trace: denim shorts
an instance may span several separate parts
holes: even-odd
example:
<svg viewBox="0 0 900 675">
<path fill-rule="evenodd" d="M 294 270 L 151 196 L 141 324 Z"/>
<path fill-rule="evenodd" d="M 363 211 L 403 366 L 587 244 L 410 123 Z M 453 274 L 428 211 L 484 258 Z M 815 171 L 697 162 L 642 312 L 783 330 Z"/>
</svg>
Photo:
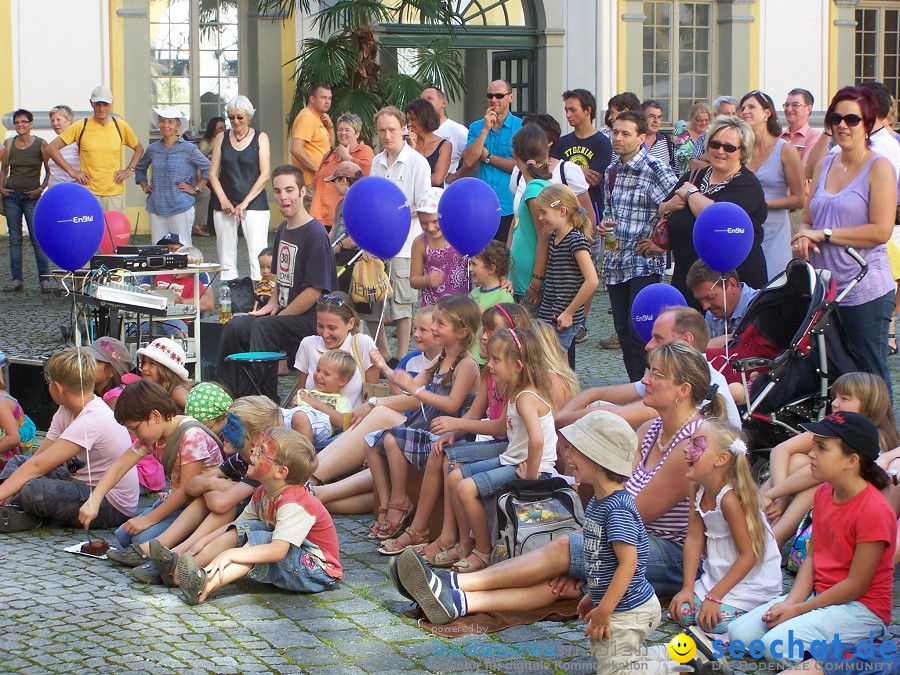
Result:
<svg viewBox="0 0 900 675">
<path fill-rule="evenodd" d="M 560 343 L 561 349 L 564 353 L 568 351 L 572 345 L 575 336 L 581 324 L 580 322 L 578 323 L 574 323 L 566 329 L 559 329 L 554 326 L 556 329 L 557 337 Z"/>
<path fill-rule="evenodd" d="M 291 544 L 286 556 L 278 563 L 263 563 L 255 564 L 246 577 L 264 584 L 269 584 L 286 590 L 305 593 L 315 593 L 333 589 L 338 581 L 326 573 L 318 559 L 313 556 L 304 548 Z M 272 543 L 272 532 L 262 521 L 237 521 L 234 526 L 237 530 L 239 546 L 250 543 L 251 546 Z"/>
<path fill-rule="evenodd" d="M 587 580 L 584 559 L 584 545 L 583 534 L 582 532 L 568 534 L 569 540 L 569 556 L 570 562 L 569 569 L 567 576 L 574 578 Z M 587 586 L 585 585 L 585 591 L 587 591 Z"/>
<path fill-rule="evenodd" d="M 184 511 L 184 507 L 178 509 L 162 520 L 139 533 L 134 535 L 127 533 L 124 529 L 124 525 L 117 528 L 114 534 L 123 548 L 134 544 L 142 544 L 160 536 L 168 527 L 172 525 L 179 515 Z M 138 517 L 147 515 L 162 504 L 165 500 L 158 500 L 151 506 L 140 513 Z"/>
<path fill-rule="evenodd" d="M 445 447 L 444 451 L 449 463 L 449 469 L 452 470 L 456 464 L 467 464 L 496 458 L 505 451 L 508 445 L 508 441 L 484 441 L 482 442 L 461 442 Z"/>
<path fill-rule="evenodd" d="M 503 465 L 498 457 L 494 458 L 475 462 L 459 467 L 463 478 L 472 478 L 482 499 L 498 494 L 511 481 L 518 479 L 515 465 Z M 541 473 L 538 478 L 548 478 L 550 473 Z"/>
</svg>

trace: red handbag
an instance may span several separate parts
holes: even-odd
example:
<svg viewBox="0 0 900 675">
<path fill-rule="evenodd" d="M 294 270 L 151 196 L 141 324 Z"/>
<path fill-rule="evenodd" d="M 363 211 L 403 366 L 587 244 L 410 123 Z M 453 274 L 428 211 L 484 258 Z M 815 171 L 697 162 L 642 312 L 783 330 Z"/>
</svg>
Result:
<svg viewBox="0 0 900 675">
<path fill-rule="evenodd" d="M 668 224 L 669 212 L 667 212 L 660 216 L 651 236 L 651 242 L 656 246 L 664 250 L 669 250 L 669 243 Z"/>
</svg>

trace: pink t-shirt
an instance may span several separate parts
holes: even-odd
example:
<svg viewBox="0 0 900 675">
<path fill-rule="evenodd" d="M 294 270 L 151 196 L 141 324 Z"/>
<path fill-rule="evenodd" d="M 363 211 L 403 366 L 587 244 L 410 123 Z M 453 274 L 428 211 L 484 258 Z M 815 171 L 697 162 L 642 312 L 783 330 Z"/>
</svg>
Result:
<svg viewBox="0 0 900 675">
<path fill-rule="evenodd" d="M 832 485 L 825 483 L 820 485 L 815 494 L 813 512 L 813 561 L 815 568 L 814 589 L 819 594 L 846 579 L 858 544 L 869 542 L 885 542 L 884 548 L 873 576 L 866 590 L 856 600 L 867 607 L 887 624 L 891 624 L 892 588 L 894 567 L 893 558 L 897 533 L 896 515 L 884 495 L 870 484 L 856 496 L 843 503 L 834 502 Z"/>
<path fill-rule="evenodd" d="M 128 431 L 116 422 L 112 410 L 98 397 L 93 397 L 77 417 L 66 407 L 61 406 L 54 415 L 47 436 L 48 440 L 64 440 L 78 445 L 80 449 L 75 455 L 78 460 L 85 463 L 84 467 L 74 474 L 73 478 L 81 483 L 95 487 L 106 471 L 131 445 Z M 125 515 L 132 515 L 136 512 L 139 495 L 138 471 L 132 467 L 107 494 L 107 498 L 112 506 Z M 89 451 L 90 455 L 90 473 L 87 464 Z"/>
<path fill-rule="evenodd" d="M 169 477 L 172 491 L 177 490 L 181 484 L 182 465 L 197 461 L 202 461 L 204 470 L 215 468 L 223 461 L 221 451 L 213 438 L 201 428 L 195 427 L 186 431 L 180 438 L 178 452 Z M 131 448 L 135 452 L 142 457 L 151 454 L 162 463 L 165 446 L 165 440 L 155 443 L 152 449 L 143 441 L 137 440 Z M 180 424 L 194 419 L 185 415 Z"/>
</svg>

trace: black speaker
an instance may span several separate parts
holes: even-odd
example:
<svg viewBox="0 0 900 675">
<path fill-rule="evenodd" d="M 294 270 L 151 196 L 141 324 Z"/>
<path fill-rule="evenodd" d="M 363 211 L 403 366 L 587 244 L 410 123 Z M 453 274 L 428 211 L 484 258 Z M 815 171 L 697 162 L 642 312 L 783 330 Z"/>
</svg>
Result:
<svg viewBox="0 0 900 675">
<path fill-rule="evenodd" d="M 201 319 L 199 328 L 201 335 L 200 372 L 204 381 L 213 380 L 218 380 L 218 370 L 221 352 L 221 342 L 225 324 L 220 324 L 217 319 Z"/>
<path fill-rule="evenodd" d="M 57 404 L 51 398 L 43 375 L 44 359 L 34 359 L 11 357 L 9 361 L 9 382 L 8 387 L 9 393 L 17 399 L 24 410 L 34 422 L 38 430 L 48 431 L 53 416 L 58 408 Z"/>
</svg>

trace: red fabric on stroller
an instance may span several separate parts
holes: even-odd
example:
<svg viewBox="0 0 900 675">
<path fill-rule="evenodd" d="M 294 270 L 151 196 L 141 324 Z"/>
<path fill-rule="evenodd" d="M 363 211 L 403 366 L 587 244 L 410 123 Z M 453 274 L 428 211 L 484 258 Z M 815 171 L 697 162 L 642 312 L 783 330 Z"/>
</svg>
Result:
<svg viewBox="0 0 900 675">
<path fill-rule="evenodd" d="M 728 359 L 735 358 L 761 358 L 772 359 L 779 355 L 781 350 L 761 334 L 755 324 L 750 324 L 741 332 L 738 343 L 728 350 Z M 720 372 L 729 384 L 741 382 L 741 376 L 726 359 L 726 348 L 707 348 L 706 357 L 714 369 Z M 762 368 L 748 372 L 748 378 L 753 374 L 759 374 L 769 369 Z"/>
</svg>

